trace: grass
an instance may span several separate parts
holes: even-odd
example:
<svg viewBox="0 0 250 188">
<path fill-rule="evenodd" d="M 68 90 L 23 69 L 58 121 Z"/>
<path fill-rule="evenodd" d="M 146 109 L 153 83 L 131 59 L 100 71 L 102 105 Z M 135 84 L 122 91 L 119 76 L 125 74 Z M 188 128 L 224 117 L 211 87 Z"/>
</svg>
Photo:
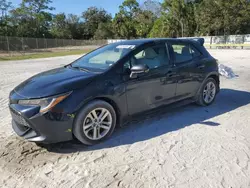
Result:
<svg viewBox="0 0 250 188">
<path fill-rule="evenodd" d="M 84 49 L 80 50 L 65 51 L 55 52 L 43 52 L 31 54 L 23 55 L 4 56 L 3 55 L 2 57 L 0 53 L 0 61 L 20 60 L 31 59 L 43 58 L 56 57 L 60 56 L 75 55 L 79 55 L 87 53 L 91 51 L 93 49 Z"/>
</svg>

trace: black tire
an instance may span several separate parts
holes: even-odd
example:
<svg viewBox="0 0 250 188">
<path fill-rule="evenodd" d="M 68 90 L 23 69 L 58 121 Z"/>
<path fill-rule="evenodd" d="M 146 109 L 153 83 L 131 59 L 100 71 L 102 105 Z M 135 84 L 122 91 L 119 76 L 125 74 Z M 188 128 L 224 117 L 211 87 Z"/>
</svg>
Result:
<svg viewBox="0 0 250 188">
<path fill-rule="evenodd" d="M 77 139 L 81 142 L 86 145 L 94 145 L 99 143 L 110 137 L 114 130 L 116 125 L 116 113 L 113 107 L 108 103 L 104 101 L 100 100 L 95 100 L 93 101 L 92 101 L 83 107 L 79 113 L 77 115 L 75 120 L 73 129 L 73 133 Z M 109 111 L 112 117 L 112 122 L 111 127 L 107 134 L 102 138 L 98 140 L 92 140 L 88 138 L 85 134 L 83 130 L 83 124 L 86 117 L 92 110 L 96 109 L 97 108 L 104 108 Z"/>
<path fill-rule="evenodd" d="M 217 90 L 218 86 L 216 82 L 213 78 L 208 78 L 203 84 L 196 97 L 196 103 L 201 106 L 206 106 L 211 105 L 214 101 L 216 97 L 217 93 Z M 213 100 L 208 103 L 204 100 L 203 93 L 206 86 L 209 82 L 213 82 L 215 86 L 215 94 Z"/>
</svg>

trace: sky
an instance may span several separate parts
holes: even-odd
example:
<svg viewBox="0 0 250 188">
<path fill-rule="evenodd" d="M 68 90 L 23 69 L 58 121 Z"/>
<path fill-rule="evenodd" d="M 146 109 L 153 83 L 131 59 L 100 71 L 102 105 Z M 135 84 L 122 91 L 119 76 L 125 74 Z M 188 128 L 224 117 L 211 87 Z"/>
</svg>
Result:
<svg viewBox="0 0 250 188">
<path fill-rule="evenodd" d="M 79 15 L 89 7 L 91 6 L 95 6 L 99 8 L 103 8 L 113 15 L 114 16 L 116 12 L 120 11 L 119 10 L 119 7 L 122 3 L 125 0 L 53 0 L 52 7 L 57 8 L 52 12 L 54 13 L 58 13 L 65 12 L 66 14 L 71 13 Z M 10 0 L 15 7 L 16 7 L 20 4 L 22 0 Z M 140 4 L 144 2 L 144 0 L 137 0 Z"/>
</svg>

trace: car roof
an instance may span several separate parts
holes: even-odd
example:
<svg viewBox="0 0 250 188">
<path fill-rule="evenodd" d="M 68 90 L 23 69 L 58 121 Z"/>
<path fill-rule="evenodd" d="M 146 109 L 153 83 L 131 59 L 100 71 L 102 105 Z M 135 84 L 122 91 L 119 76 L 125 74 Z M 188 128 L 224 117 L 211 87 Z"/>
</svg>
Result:
<svg viewBox="0 0 250 188">
<path fill-rule="evenodd" d="M 149 38 L 145 39 L 141 39 L 127 40 L 121 41 L 116 44 L 125 45 L 135 45 L 137 46 L 149 43 L 156 42 L 156 43 L 159 42 L 175 41 L 178 42 L 176 41 L 188 42 L 195 43 L 198 41 L 196 40 L 185 38 Z M 195 38 L 198 39 L 198 40 L 203 38 Z"/>
</svg>

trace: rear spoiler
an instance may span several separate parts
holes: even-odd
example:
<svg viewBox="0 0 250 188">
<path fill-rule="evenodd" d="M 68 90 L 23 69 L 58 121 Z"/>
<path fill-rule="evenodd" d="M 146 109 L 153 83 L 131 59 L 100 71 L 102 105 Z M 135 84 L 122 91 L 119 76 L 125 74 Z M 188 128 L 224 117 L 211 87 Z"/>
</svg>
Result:
<svg viewBox="0 0 250 188">
<path fill-rule="evenodd" d="M 205 42 L 205 39 L 204 38 L 194 37 L 184 37 L 179 39 L 182 39 L 193 40 L 199 43 L 200 43 L 201 46 L 203 46 Z"/>
<path fill-rule="evenodd" d="M 194 40 L 200 43 L 201 46 L 203 46 L 205 42 L 204 38 L 190 38 L 188 39 Z"/>
</svg>

